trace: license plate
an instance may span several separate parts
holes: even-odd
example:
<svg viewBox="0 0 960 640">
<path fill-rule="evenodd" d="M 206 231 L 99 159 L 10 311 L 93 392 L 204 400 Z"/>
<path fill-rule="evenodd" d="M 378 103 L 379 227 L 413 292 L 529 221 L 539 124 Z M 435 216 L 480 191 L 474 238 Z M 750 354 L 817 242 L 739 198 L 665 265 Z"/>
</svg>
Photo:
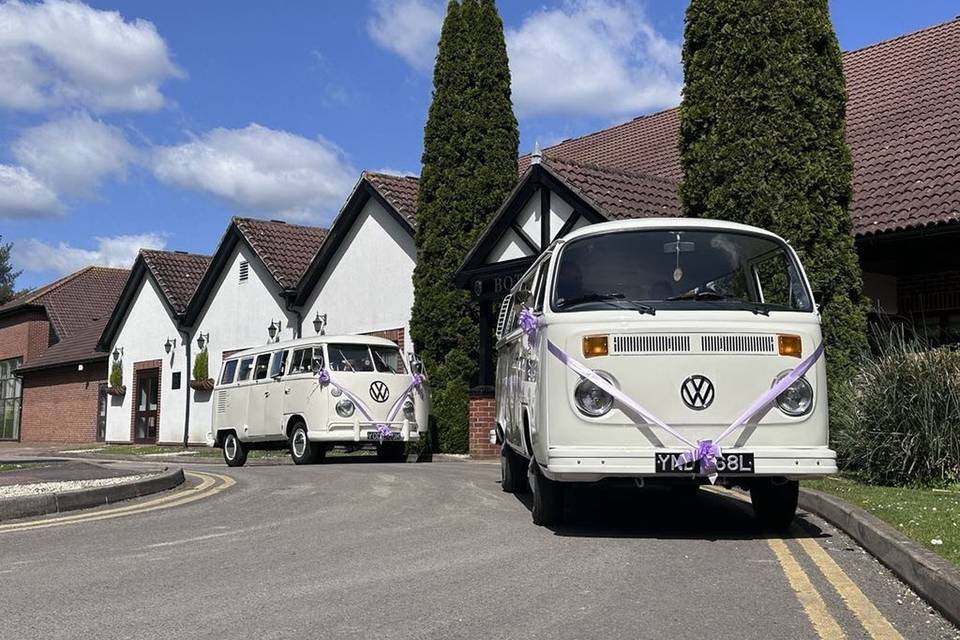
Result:
<svg viewBox="0 0 960 640">
<path fill-rule="evenodd" d="M 736 453 L 724 453 L 717 458 L 717 470 L 719 474 L 755 474 L 754 453 L 738 452 Z M 679 464 L 682 453 L 655 453 L 655 473 L 699 473 L 700 461 L 692 461 L 684 465 Z"/>
<path fill-rule="evenodd" d="M 378 431 L 367 431 L 366 434 L 367 438 L 371 440 L 384 440 L 384 441 L 397 439 L 401 439 L 401 433 L 397 432 L 391 432 L 382 434 Z"/>
</svg>

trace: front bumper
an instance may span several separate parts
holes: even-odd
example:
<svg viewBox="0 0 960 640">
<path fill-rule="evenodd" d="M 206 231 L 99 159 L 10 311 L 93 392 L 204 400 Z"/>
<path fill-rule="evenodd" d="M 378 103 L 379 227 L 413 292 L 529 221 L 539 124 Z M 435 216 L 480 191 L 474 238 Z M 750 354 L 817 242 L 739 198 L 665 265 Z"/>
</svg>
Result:
<svg viewBox="0 0 960 640">
<path fill-rule="evenodd" d="M 406 420 L 400 422 L 362 422 L 358 421 L 346 422 L 335 422 L 329 424 L 327 430 L 308 430 L 308 437 L 310 441 L 321 442 L 380 442 L 379 436 L 369 437 L 372 433 L 376 433 L 380 425 L 387 425 L 395 435 L 388 441 L 397 442 L 403 442 L 416 441 L 420 439 L 420 435 L 417 424 Z"/>
<path fill-rule="evenodd" d="M 691 478 L 703 477 L 688 473 L 655 473 L 655 454 L 660 453 L 676 453 L 678 448 L 664 449 L 646 448 L 642 449 L 566 447 L 550 447 L 546 467 L 540 466 L 545 476 L 552 480 L 567 482 L 592 482 L 611 477 L 662 478 Z M 744 452 L 754 453 L 754 474 L 721 474 L 721 478 L 742 478 L 772 476 L 795 479 L 823 477 L 837 472 L 836 453 L 827 447 L 749 447 L 724 449 L 725 453 Z"/>
</svg>

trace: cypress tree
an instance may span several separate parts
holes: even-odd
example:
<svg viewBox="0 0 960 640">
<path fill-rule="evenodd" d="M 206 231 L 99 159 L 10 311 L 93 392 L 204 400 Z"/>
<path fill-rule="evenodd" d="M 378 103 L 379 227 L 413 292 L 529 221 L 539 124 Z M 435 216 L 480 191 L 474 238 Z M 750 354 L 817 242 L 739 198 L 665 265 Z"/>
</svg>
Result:
<svg viewBox="0 0 960 640">
<path fill-rule="evenodd" d="M 477 377 L 479 310 L 469 293 L 455 287 L 454 274 L 481 231 L 516 182 L 518 133 L 510 96 L 510 77 L 502 25 L 493 0 L 450 0 L 441 34 L 435 68 L 433 97 L 425 129 L 418 202 L 417 263 L 414 273 L 414 300 L 410 332 L 431 380 L 434 418 L 437 424 L 441 450 L 466 451 L 468 443 L 468 390 Z"/>
<path fill-rule="evenodd" d="M 852 238 L 848 207 L 852 190 L 852 161 L 844 138 L 846 95 L 841 53 L 830 19 L 827 0 L 692 0 L 687 10 L 683 58 L 685 85 L 681 110 L 681 163 L 684 175 L 680 191 L 686 215 L 736 221 L 769 229 L 788 240 L 799 254 L 814 289 L 823 295 L 822 313 L 830 381 L 835 382 L 849 374 L 855 358 L 867 350 L 862 276 Z"/>
<path fill-rule="evenodd" d="M 10 252 L 12 248 L 12 243 L 8 243 L 4 244 L 0 241 L 0 304 L 7 302 L 15 296 L 15 282 L 21 271 L 14 271 L 10 259 Z M 1 241 L 3 236 L 0 236 Z"/>
</svg>

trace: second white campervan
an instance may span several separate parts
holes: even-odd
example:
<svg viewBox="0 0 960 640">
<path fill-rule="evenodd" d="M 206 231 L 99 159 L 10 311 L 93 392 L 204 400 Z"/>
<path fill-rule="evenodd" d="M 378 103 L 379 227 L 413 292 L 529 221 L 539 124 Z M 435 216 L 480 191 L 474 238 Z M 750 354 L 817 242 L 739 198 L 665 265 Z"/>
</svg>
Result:
<svg viewBox="0 0 960 640">
<path fill-rule="evenodd" d="M 417 363 L 406 363 L 397 345 L 385 339 L 367 336 L 319 336 L 275 343 L 233 354 L 224 360 L 214 391 L 212 428 L 207 437 L 208 445 L 222 448 L 226 463 L 231 466 L 243 466 L 250 449 L 274 449 L 288 447 L 295 464 L 317 462 L 332 447 L 338 445 L 373 445 L 384 460 L 402 460 L 406 442 L 418 440 L 426 429 L 429 412 L 429 393 L 426 381 L 419 371 L 410 371 Z"/>
</svg>

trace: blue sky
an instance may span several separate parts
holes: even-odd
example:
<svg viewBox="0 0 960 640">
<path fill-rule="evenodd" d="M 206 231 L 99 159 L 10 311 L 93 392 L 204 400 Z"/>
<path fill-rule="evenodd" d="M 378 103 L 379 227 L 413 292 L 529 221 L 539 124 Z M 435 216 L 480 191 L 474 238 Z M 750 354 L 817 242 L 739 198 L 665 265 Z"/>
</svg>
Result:
<svg viewBox="0 0 960 640">
<path fill-rule="evenodd" d="M 433 0 L 290 1 L 279 3 L 208 0 L 201 2 L 0 2 L 0 40 L 0 236 L 15 243 L 14 265 L 24 270 L 17 286 L 30 288 L 89 263 L 128 266 L 140 245 L 211 253 L 232 214 L 325 224 L 332 219 L 362 169 L 418 173 L 422 130 L 429 101 L 431 64 L 444 3 Z M 574 136 L 677 104 L 680 86 L 679 52 L 686 2 L 661 0 L 500 0 L 514 77 L 514 95 L 521 131 L 521 153 Z M 868 13 L 859 0 L 833 0 L 830 5 L 841 46 L 847 51 L 953 18 L 959 11 L 952 0 L 872 1 Z"/>
</svg>

